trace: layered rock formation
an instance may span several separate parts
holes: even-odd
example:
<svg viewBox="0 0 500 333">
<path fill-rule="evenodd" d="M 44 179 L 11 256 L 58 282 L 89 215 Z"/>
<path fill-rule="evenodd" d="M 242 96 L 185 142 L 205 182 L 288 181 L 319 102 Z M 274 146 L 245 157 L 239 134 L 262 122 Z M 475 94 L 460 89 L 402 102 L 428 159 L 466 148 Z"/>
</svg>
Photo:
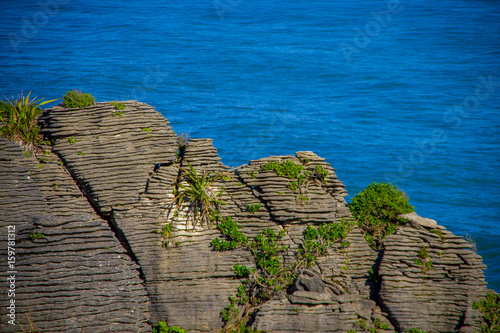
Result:
<svg viewBox="0 0 500 333">
<path fill-rule="evenodd" d="M 26 329 L 31 322 L 45 331 L 142 332 L 151 330 L 150 324 L 163 320 L 194 332 L 216 330 L 222 326 L 220 313 L 240 283 L 231 269 L 236 263 L 256 266 L 251 252 L 241 248 L 224 252 L 215 252 L 209 243 L 221 234 L 212 224 L 196 222 L 188 202 L 176 206 L 175 191 L 184 181 L 182 176 L 191 165 L 198 174 L 221 175 L 211 186 L 212 193 L 220 193 L 220 214 L 240 223 L 241 231 L 253 239 L 266 228 L 286 232 L 280 243 L 289 247 L 284 259 L 287 264 L 294 261 L 306 227 L 323 223 L 336 223 L 351 216 L 344 199 L 346 192 L 330 164 L 312 152 L 298 152 L 294 155 L 264 158 L 235 169 L 223 165 L 210 139 L 191 139 L 180 150 L 177 138 L 166 120 L 149 105 L 128 100 L 120 113 L 109 102 L 82 109 L 66 109 L 59 107 L 48 109 L 40 120 L 51 143 L 50 154 L 36 158 L 25 156 L 17 145 L 0 139 L 0 226 L 16 226 L 16 282 L 16 321 Z M 271 332 L 360 332 L 379 326 L 378 331 L 401 332 L 417 327 L 432 332 L 468 332 L 478 328 L 479 316 L 470 304 L 487 293 L 482 262 L 463 239 L 443 229 L 439 235 L 417 223 L 409 223 L 385 239 L 383 251 L 371 250 L 356 226 L 345 239 L 350 245 L 346 247 L 333 247 L 310 269 L 301 271 L 292 287 L 261 306 L 255 313 L 252 327 Z M 290 180 L 262 167 L 269 162 L 290 160 L 312 173 L 318 165 L 328 172 L 324 181 L 311 181 L 296 190 L 291 189 Z M 422 246 L 427 250 L 432 270 L 417 263 Z M 6 303 L 2 303 L 2 331 L 15 331 L 20 328 L 7 325 Z M 0 273 L 3 291 L 7 274 L 4 268 Z M 5 264 L 6 248 L 1 247 L 0 252 Z M 6 244 L 6 233 L 2 232 L 1 241 Z"/>
</svg>

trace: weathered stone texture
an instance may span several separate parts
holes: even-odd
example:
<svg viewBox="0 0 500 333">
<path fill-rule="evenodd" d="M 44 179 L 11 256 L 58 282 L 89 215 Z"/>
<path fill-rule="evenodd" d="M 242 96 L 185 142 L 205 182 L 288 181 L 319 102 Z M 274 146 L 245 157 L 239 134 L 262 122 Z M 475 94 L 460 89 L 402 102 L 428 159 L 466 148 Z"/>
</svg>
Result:
<svg viewBox="0 0 500 333">
<path fill-rule="evenodd" d="M 88 203 L 69 176 L 63 172 L 59 164 L 55 164 L 53 168 L 40 168 L 34 158 L 22 155 L 20 147 L 0 138 L 0 200 L 2 208 L 0 213 L 1 243 L 7 245 L 7 226 L 15 226 L 15 273 L 9 273 L 5 268 L 0 271 L 0 288 L 5 291 L 7 275 L 15 274 L 16 321 L 20 326 L 7 325 L 7 297 L 2 296 L 0 313 L 3 332 L 18 331 L 22 328 L 28 331 L 31 321 L 37 330 L 56 332 L 82 332 L 90 329 L 94 332 L 107 332 L 117 330 L 132 332 L 148 330 L 148 307 L 149 301 L 136 264 L 132 262 L 106 222 L 94 214 Z M 3 245 L 0 249 L 0 256 L 3 269 L 7 264 L 7 248 Z M 48 186 L 54 178 L 60 182 L 60 186 Z M 73 216 L 68 209 L 75 209 Z M 66 200 L 67 208 L 61 203 Z M 51 198 L 46 200 L 44 194 Z M 35 239 L 35 234 L 41 237 Z"/>
<path fill-rule="evenodd" d="M 57 107 L 47 110 L 41 118 L 45 133 L 53 141 L 52 152 L 43 159 L 23 157 L 19 146 L 0 139 L 0 226 L 16 224 L 19 242 L 18 270 L 23 279 L 19 284 L 20 306 L 18 314 L 22 316 L 29 314 L 39 327 L 52 331 L 114 331 L 133 332 L 149 330 L 148 319 L 153 323 L 163 320 L 194 332 L 216 330 L 222 326 L 220 314 L 240 283 L 232 269 L 236 263 L 256 267 L 251 252 L 241 248 L 224 252 L 215 252 L 209 243 L 221 234 L 212 222 L 202 223 L 193 219 L 191 203 L 175 200 L 176 191 L 187 185 L 185 174 L 192 166 L 199 175 L 218 176 L 209 190 L 225 203 L 218 208 L 222 218 L 232 217 L 251 240 L 266 228 L 287 233 L 279 242 L 289 248 L 284 256 L 285 264 L 294 263 L 303 240 L 303 232 L 307 226 L 338 222 L 352 217 L 345 202 L 346 190 L 329 163 L 312 152 L 298 152 L 294 155 L 267 157 L 231 170 L 223 164 L 211 139 L 190 139 L 180 150 L 176 136 L 164 118 L 148 105 L 128 100 L 121 114 L 107 102 L 83 109 L 67 109 Z M 370 328 L 377 319 L 389 326 L 388 332 L 401 332 L 416 327 L 432 332 L 468 332 L 478 328 L 478 312 L 472 309 L 472 302 L 486 293 L 482 259 L 470 250 L 465 241 L 442 228 L 443 240 L 414 220 L 386 238 L 380 251 L 370 249 L 360 229 L 355 226 L 345 239 L 349 246 L 334 246 L 308 270 L 301 271 L 295 285 L 260 307 L 255 314 L 254 328 L 272 332 L 345 332 L 351 329 L 361 331 L 361 320 Z M 329 173 L 324 181 L 310 179 L 296 189 L 290 187 L 291 180 L 261 167 L 268 162 L 285 160 L 300 164 L 312 174 L 318 164 Z M 424 243 L 432 260 L 433 270 L 424 271 L 415 261 Z M 43 233 L 44 237 L 34 240 L 29 238 L 31 232 Z M 171 226 L 170 235 L 162 236 L 162 228 Z M 2 270 L 0 277 L 4 282 L 6 273 Z"/>
<path fill-rule="evenodd" d="M 414 327 L 433 332 L 453 332 L 473 328 L 477 330 L 479 313 L 471 308 L 472 302 L 484 296 L 487 291 L 483 271 L 486 267 L 482 262 L 480 256 L 474 253 L 466 241 L 446 230 L 441 230 L 443 238 L 426 230 L 419 230 L 409 227 L 400 227 L 395 234 L 389 235 L 384 241 L 384 250 L 379 272 L 382 280 L 380 295 L 381 306 L 389 313 L 399 331 L 404 332 Z M 432 263 L 432 269 L 427 270 L 416 260 L 424 261 L 417 255 L 424 245 Z"/>
<path fill-rule="evenodd" d="M 157 164 L 170 164 L 176 160 L 177 147 L 175 134 L 168 125 L 168 121 L 151 107 L 143 103 L 131 102 L 124 102 L 125 107 L 120 116 L 110 103 L 100 103 L 84 109 L 67 109 L 60 107 L 48 109 L 41 119 L 44 125 L 44 130 L 54 142 L 53 150 L 62 160 L 69 171 L 78 182 L 80 187 L 102 214 L 109 215 L 112 206 L 137 202 L 139 194 L 143 192 L 147 180 Z"/>
</svg>

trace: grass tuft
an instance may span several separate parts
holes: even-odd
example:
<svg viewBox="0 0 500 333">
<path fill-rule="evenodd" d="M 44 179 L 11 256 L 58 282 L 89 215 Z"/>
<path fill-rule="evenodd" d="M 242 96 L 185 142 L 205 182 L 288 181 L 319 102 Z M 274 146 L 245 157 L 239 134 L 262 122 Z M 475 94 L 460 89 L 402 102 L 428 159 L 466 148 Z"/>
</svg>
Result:
<svg viewBox="0 0 500 333">
<path fill-rule="evenodd" d="M 17 99 L 13 97 L 6 102 L 0 101 L 0 135 L 11 141 L 15 142 L 21 145 L 24 153 L 30 152 L 34 155 L 37 151 L 41 151 L 41 144 L 48 144 L 43 138 L 40 132 L 41 128 L 38 123 L 38 118 L 43 112 L 41 106 L 56 100 L 43 101 L 43 99 L 30 98 L 31 91 L 25 97 L 22 92 Z"/>
</svg>

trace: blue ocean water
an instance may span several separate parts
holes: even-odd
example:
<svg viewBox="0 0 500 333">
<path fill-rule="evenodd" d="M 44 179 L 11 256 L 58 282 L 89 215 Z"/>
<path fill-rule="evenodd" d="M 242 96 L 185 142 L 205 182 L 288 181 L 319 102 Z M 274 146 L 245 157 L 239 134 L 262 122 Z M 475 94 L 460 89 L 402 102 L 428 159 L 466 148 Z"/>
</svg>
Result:
<svg viewBox="0 0 500 333">
<path fill-rule="evenodd" d="M 61 97 L 66 91 L 75 88 L 91 93 L 100 101 L 135 99 L 152 105 L 170 121 L 174 130 L 197 138 L 211 137 L 226 165 L 237 166 L 265 156 L 292 154 L 300 150 L 312 150 L 332 164 L 352 197 L 372 182 L 390 181 L 406 192 L 419 215 L 434 219 L 456 234 L 472 236 L 488 267 L 486 274 L 489 287 L 500 292 L 500 179 L 500 2 L 489 0 L 447 0 L 432 2 L 424 0 L 284 1 L 274 0 L 260 1 L 238 0 L 149 1 L 41 0 L 41 1 L 0 1 L 0 92 L 8 97 L 24 90 L 48 99 Z"/>
</svg>

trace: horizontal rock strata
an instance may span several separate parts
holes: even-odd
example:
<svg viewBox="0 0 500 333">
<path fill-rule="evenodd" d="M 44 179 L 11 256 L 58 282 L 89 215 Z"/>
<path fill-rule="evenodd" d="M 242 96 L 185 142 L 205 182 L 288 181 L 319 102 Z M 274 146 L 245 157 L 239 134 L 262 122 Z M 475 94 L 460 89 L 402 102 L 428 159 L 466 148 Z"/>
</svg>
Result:
<svg viewBox="0 0 500 333">
<path fill-rule="evenodd" d="M 240 283 L 232 269 L 236 263 L 256 267 L 251 251 L 242 247 L 223 252 L 214 251 L 210 243 L 217 238 L 223 239 L 213 220 L 200 218 L 190 197 L 181 197 L 194 173 L 211 181 L 206 193 L 221 201 L 215 208 L 222 219 L 231 218 L 251 240 L 268 228 L 276 232 L 286 231 L 279 244 L 288 246 L 283 258 L 284 265 L 294 263 L 303 241 L 303 233 L 307 226 L 351 220 L 351 215 L 345 201 L 346 191 L 331 165 L 313 152 L 298 152 L 294 155 L 268 157 L 231 169 L 223 164 L 211 139 L 179 139 L 164 118 L 150 106 L 136 101 L 126 101 L 124 110 L 119 111 L 109 103 L 100 103 L 84 109 L 51 108 L 40 119 L 44 133 L 52 142 L 44 154 L 24 157 L 18 145 L 0 139 L 0 226 L 16 225 L 17 267 L 19 274 L 17 319 L 26 328 L 31 319 L 38 328 L 48 331 L 137 332 L 151 331 L 151 324 L 161 320 L 196 332 L 218 330 L 223 326 L 220 314 Z M 373 330 L 377 322 L 387 328 L 384 332 L 402 332 L 417 327 L 432 332 L 471 332 L 478 329 L 479 315 L 472 307 L 472 302 L 485 295 L 486 289 L 481 258 L 470 250 L 467 243 L 442 227 L 411 220 L 385 239 L 382 251 L 371 250 L 358 227 L 354 225 L 342 244 L 335 244 L 312 267 L 299 271 L 293 286 L 257 308 L 253 316 L 252 327 L 269 332 L 340 332 Z M 290 161 L 303 168 L 304 181 L 279 175 L 273 170 L 263 170 L 266 163 Z M 429 256 L 417 263 L 423 245 Z M 2 302 L 2 331 L 5 326 L 6 305 Z M 6 271 L 1 270 L 1 288 L 5 289 Z M 432 262 L 432 269 L 424 269 L 425 262 Z M 2 247 L 0 253 L 5 263 L 6 251 Z M 1 233 L 1 241 L 6 243 L 6 233 Z"/>
<path fill-rule="evenodd" d="M 34 158 L 23 155 L 20 147 L 0 138 L 0 200 L 2 207 L 0 215 L 1 237 L 2 244 L 7 244 L 7 226 L 15 227 L 15 261 L 10 273 L 4 269 L 0 272 L 1 290 L 7 290 L 6 277 L 15 274 L 15 298 L 2 297 L 1 310 L 2 332 L 16 332 L 20 330 L 30 330 L 30 323 L 34 323 L 34 330 L 57 332 L 81 332 L 91 330 L 95 332 L 107 332 L 117 330 L 136 331 L 149 329 L 147 322 L 149 318 L 148 309 L 149 301 L 136 264 L 131 260 L 107 224 L 94 213 L 88 202 L 59 164 L 38 164 Z M 7 303 L 11 299 L 15 299 L 17 325 L 7 325 Z M 7 263 L 7 248 L 2 246 L 0 253 L 3 268 Z M 51 185 L 57 181 L 59 186 Z"/>
</svg>

